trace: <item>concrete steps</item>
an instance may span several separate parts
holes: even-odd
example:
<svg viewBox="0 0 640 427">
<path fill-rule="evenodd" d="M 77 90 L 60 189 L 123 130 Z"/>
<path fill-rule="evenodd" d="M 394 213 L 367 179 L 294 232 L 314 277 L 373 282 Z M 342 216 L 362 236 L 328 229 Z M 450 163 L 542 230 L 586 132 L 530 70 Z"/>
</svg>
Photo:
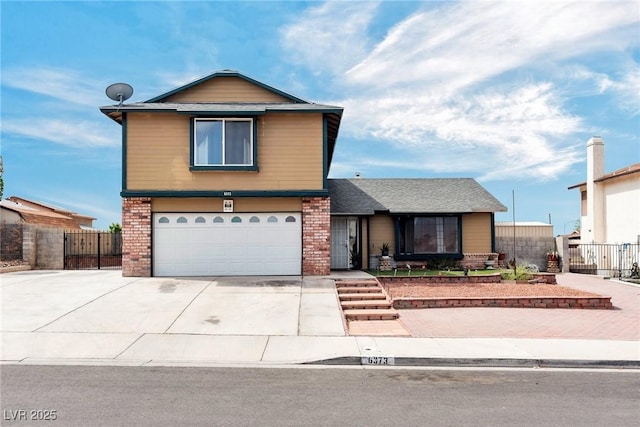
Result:
<svg viewBox="0 0 640 427">
<path fill-rule="evenodd" d="M 341 306 L 343 310 L 364 309 L 387 309 L 391 308 L 391 302 L 386 299 L 376 299 L 372 300 L 359 300 L 341 301 Z"/>
<path fill-rule="evenodd" d="M 350 321 L 359 320 L 357 321 L 368 320 L 394 320 L 399 317 L 397 311 L 394 309 L 355 309 L 351 310 L 344 310 L 343 312 L 347 320 Z"/>
<path fill-rule="evenodd" d="M 379 292 L 375 293 L 339 293 L 340 301 L 347 301 L 368 300 L 386 300 L 387 298 L 385 294 Z"/>
<path fill-rule="evenodd" d="M 382 287 L 376 279 L 367 279 L 363 280 L 338 280 L 335 282 L 343 313 L 347 321 L 386 320 L 396 320 L 399 316 L 397 312 L 392 306 L 390 300 L 387 296 Z"/>
<path fill-rule="evenodd" d="M 381 287 L 377 286 L 370 286 L 342 287 L 338 287 L 338 294 L 361 293 L 372 293 L 377 294 L 381 292 Z"/>
</svg>

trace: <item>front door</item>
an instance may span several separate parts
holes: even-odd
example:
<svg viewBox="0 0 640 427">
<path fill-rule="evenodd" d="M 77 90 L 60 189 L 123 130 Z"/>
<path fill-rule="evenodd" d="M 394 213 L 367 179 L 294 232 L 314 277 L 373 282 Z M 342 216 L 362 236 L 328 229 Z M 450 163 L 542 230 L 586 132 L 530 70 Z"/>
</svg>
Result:
<svg viewBox="0 0 640 427">
<path fill-rule="evenodd" d="M 358 258 L 359 249 L 358 228 L 357 218 L 351 217 L 331 217 L 331 269 L 348 269 L 354 267 L 353 260 Z"/>
</svg>

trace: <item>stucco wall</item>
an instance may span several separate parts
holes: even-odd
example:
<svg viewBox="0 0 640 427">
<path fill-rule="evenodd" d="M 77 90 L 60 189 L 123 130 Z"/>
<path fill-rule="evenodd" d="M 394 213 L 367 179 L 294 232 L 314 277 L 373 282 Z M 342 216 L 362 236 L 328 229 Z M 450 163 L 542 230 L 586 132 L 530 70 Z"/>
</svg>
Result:
<svg viewBox="0 0 640 427">
<path fill-rule="evenodd" d="M 605 233 L 606 243 L 640 243 L 640 177 L 633 179 L 633 175 L 626 179 L 621 179 L 607 183 L 604 193 L 606 219 L 605 223 L 606 231 Z"/>
</svg>

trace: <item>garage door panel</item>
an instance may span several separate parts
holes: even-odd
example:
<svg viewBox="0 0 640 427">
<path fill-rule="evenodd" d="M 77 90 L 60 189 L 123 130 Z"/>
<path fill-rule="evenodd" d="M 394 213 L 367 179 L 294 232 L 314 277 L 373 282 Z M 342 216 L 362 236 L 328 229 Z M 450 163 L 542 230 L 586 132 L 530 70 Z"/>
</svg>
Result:
<svg viewBox="0 0 640 427">
<path fill-rule="evenodd" d="M 154 275 L 159 276 L 230 275 L 298 275 L 301 271 L 301 217 L 299 213 L 236 213 L 232 214 L 188 213 L 154 213 L 153 246 Z"/>
</svg>

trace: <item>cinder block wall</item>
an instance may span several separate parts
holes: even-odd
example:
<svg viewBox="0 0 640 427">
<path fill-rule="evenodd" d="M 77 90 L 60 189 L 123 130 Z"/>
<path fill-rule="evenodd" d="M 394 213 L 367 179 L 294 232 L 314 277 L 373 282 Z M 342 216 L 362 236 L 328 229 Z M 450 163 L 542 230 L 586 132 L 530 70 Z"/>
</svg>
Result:
<svg viewBox="0 0 640 427">
<path fill-rule="evenodd" d="M 35 267 L 39 269 L 64 269 L 64 230 L 59 228 L 50 228 L 38 227 L 35 234 L 36 246 L 36 256 Z"/>
<path fill-rule="evenodd" d="M 528 263 L 537 265 L 540 271 L 546 271 L 547 265 L 547 260 L 546 253 L 550 250 L 555 250 L 555 239 L 551 237 L 536 236 L 538 237 L 516 237 L 515 254 L 517 264 L 521 264 Z M 513 237 L 496 237 L 495 243 L 497 253 L 506 253 L 505 260 L 505 264 L 514 258 L 514 241 Z"/>
<path fill-rule="evenodd" d="M 37 253 L 36 237 L 37 233 L 37 226 L 29 224 L 23 224 L 23 261 L 28 263 L 34 269 L 36 265 Z"/>
</svg>

